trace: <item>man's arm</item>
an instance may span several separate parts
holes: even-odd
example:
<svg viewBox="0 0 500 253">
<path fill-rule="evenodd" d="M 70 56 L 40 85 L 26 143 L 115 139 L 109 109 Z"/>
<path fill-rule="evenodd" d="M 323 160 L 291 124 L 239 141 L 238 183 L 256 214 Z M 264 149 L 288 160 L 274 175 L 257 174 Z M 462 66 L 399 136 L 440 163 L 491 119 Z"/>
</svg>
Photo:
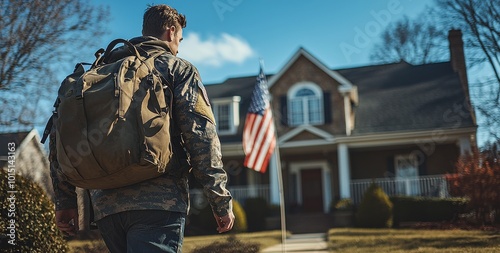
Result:
<svg viewBox="0 0 500 253">
<path fill-rule="evenodd" d="M 173 77 L 177 80 L 174 84 L 174 121 L 181 130 L 184 141 L 184 145 L 190 156 L 190 160 L 196 180 L 203 185 L 205 194 L 212 208 L 215 217 L 219 225 L 218 232 L 224 232 L 230 230 L 234 222 L 234 216 L 232 212 L 232 198 L 230 192 L 226 189 L 227 175 L 223 168 L 221 149 L 215 126 L 215 120 L 208 99 L 207 95 L 199 78 L 197 70 L 189 64 L 184 68 L 180 70 L 180 74 Z"/>
<path fill-rule="evenodd" d="M 55 126 L 53 126 L 50 135 L 49 150 L 50 174 L 55 195 L 56 224 L 61 231 L 69 234 L 70 235 L 74 235 L 79 230 L 78 226 L 79 218 L 78 220 L 77 197 L 75 187 L 66 181 L 62 180 L 60 174 L 60 168 L 57 160 L 56 139 Z"/>
</svg>

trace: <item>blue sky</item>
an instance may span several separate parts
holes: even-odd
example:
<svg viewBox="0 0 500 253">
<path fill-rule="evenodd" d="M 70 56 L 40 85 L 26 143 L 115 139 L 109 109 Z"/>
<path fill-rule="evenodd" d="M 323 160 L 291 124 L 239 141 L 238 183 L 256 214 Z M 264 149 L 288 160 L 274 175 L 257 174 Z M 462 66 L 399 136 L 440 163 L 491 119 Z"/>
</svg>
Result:
<svg viewBox="0 0 500 253">
<path fill-rule="evenodd" d="M 278 72 L 299 48 L 303 47 L 329 67 L 336 68 L 370 65 L 369 54 L 373 46 L 378 40 L 382 31 L 389 22 L 398 20 L 405 15 L 413 17 L 421 13 L 426 5 L 433 6 L 433 0 L 313 0 L 306 1 L 290 0 L 198 0 L 141 1 L 93 0 L 94 4 L 109 5 L 111 13 L 111 19 L 107 27 L 110 32 L 99 42 L 104 48 L 110 40 L 117 38 L 130 38 L 140 35 L 143 13 L 148 4 L 167 3 L 187 16 L 187 26 L 184 30 L 184 39 L 179 49 L 179 56 L 192 62 L 198 69 L 205 84 L 221 82 L 230 77 L 257 75 L 259 67 L 259 58 L 263 60 L 265 73 L 272 74 Z"/>
</svg>

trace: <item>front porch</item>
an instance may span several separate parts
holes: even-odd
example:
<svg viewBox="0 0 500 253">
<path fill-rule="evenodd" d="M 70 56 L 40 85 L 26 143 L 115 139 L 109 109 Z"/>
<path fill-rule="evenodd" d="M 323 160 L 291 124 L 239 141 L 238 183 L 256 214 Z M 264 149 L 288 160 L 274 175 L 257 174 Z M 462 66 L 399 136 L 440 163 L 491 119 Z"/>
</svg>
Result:
<svg viewBox="0 0 500 253">
<path fill-rule="evenodd" d="M 350 187 L 351 198 L 354 204 L 359 204 L 362 199 L 364 193 L 371 183 L 374 182 L 384 189 L 385 193 L 390 196 L 412 196 L 435 197 L 445 198 L 449 196 L 447 182 L 444 175 L 430 175 L 428 176 L 424 176 L 401 178 L 385 178 L 363 179 L 351 180 Z M 251 198 L 260 197 L 266 199 L 268 203 L 275 204 L 280 204 L 278 203 L 271 203 L 270 190 L 269 185 L 249 185 L 245 186 L 232 186 L 228 187 L 234 199 L 243 204 L 247 198 Z M 192 199 L 195 199 L 202 194 L 200 190 L 191 190 Z M 286 198 L 284 202 L 289 202 Z M 289 203 L 284 203 L 288 206 Z"/>
</svg>

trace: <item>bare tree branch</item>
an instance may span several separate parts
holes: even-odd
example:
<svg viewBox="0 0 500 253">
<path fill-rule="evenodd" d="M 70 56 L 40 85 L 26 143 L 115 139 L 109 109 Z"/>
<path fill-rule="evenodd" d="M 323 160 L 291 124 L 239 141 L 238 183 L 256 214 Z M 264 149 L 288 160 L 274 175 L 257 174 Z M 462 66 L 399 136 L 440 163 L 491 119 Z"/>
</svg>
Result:
<svg viewBox="0 0 500 253">
<path fill-rule="evenodd" d="M 64 66 L 73 65 L 75 60 L 70 62 L 69 59 L 77 59 L 77 53 L 95 46 L 96 39 L 103 34 L 109 10 L 102 6 L 94 6 L 83 0 L 0 0 L 0 103 L 5 106 L 0 112 L 0 125 L 8 125 L 15 121 L 19 124 L 32 124 L 36 113 L 36 105 L 47 92 L 52 91 L 59 81 L 55 79 L 54 72 Z M 20 106 L 14 102 L 24 99 L 28 99 Z"/>
</svg>

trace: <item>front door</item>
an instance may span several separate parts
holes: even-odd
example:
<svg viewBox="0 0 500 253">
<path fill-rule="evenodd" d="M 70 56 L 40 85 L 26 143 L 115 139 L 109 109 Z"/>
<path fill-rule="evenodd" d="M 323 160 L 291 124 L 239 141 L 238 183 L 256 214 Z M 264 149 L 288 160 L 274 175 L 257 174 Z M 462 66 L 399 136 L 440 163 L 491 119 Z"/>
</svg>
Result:
<svg viewBox="0 0 500 253">
<path fill-rule="evenodd" d="M 301 178 L 302 200 L 302 208 L 304 212 L 323 212 L 323 194 L 322 175 L 322 171 L 319 167 L 318 169 L 309 169 L 301 170 Z"/>
<path fill-rule="evenodd" d="M 418 178 L 419 177 L 418 168 L 418 162 L 415 156 L 409 155 L 405 156 L 401 155 L 395 156 L 395 166 L 397 189 L 397 194 L 405 196 L 418 196 L 420 193 L 420 186 Z"/>
</svg>

